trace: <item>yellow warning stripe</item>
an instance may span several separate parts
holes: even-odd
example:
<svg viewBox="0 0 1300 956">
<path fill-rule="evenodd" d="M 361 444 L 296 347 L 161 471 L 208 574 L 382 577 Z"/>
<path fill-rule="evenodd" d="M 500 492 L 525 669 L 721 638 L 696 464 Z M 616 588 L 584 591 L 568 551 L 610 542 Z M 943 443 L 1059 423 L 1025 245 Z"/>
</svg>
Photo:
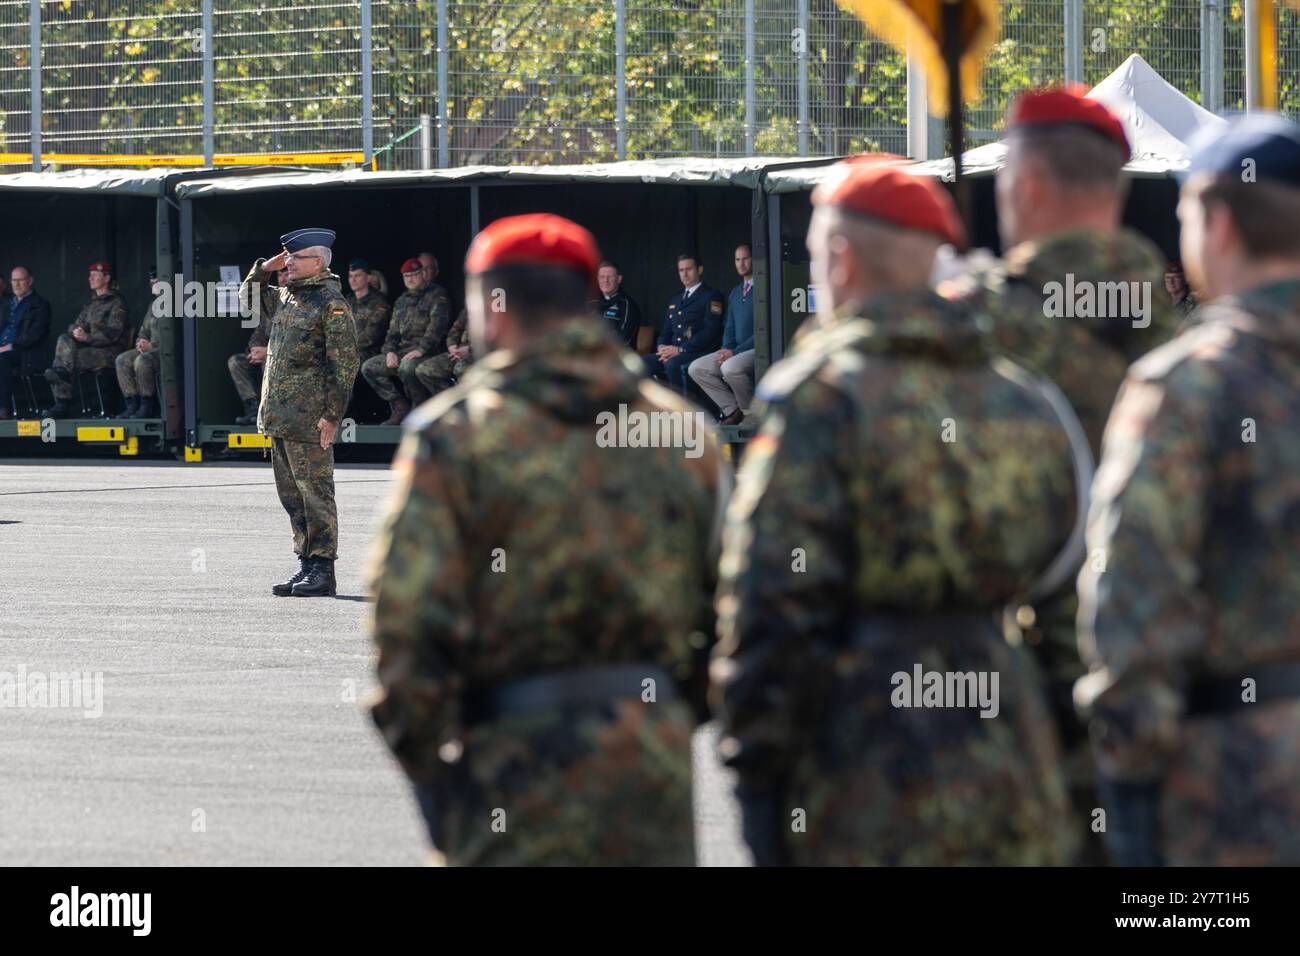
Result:
<svg viewBox="0 0 1300 956">
<path fill-rule="evenodd" d="M 170 166 L 205 166 L 203 155 L 42 153 L 42 163 L 91 166 L 144 166 L 155 167 Z M 364 164 L 364 152 L 309 152 L 296 153 L 216 154 L 213 159 L 213 165 L 315 165 Z M 33 156 L 29 153 L 0 153 L 0 165 L 30 164 Z"/>
<path fill-rule="evenodd" d="M 235 448 L 271 447 L 271 436 L 254 433 L 229 433 L 228 438 L 228 447 Z"/>
</svg>

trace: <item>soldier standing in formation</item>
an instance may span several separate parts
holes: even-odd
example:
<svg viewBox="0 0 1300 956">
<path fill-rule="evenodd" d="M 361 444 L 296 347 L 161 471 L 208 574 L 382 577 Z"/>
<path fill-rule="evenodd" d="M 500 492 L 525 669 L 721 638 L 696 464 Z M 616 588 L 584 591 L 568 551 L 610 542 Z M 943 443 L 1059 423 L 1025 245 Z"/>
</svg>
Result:
<svg viewBox="0 0 1300 956">
<path fill-rule="evenodd" d="M 280 237 L 284 251 L 268 260 L 257 260 L 249 276 L 253 282 L 263 283 L 272 271 L 284 269 L 288 282 L 278 291 L 279 301 L 270 330 L 257 424 L 260 433 L 271 436 L 273 469 L 279 498 L 289 517 L 300 568 L 288 581 L 272 586 L 274 595 L 310 597 L 336 594 L 334 567 L 338 535 L 333 476 L 333 440 L 350 398 L 358 366 L 354 323 L 338 277 L 329 270 L 334 231 L 314 228 L 297 230 Z"/>
<path fill-rule="evenodd" d="M 1073 836 L 1050 713 L 1035 674 L 1001 632 L 999 610 L 1041 583 L 1047 568 L 1066 575 L 1082 547 L 1081 508 L 1088 476 L 1086 439 L 1063 397 L 1051 384 L 988 351 L 970 314 L 929 290 L 930 269 L 942 242 L 960 244 L 961 226 L 949 197 L 934 181 L 888 163 L 845 164 L 813 196 L 815 211 L 808 238 L 812 273 L 828 330 L 809 339 L 801 353 L 773 367 L 759 385 L 768 411 L 745 456 L 727 520 L 718 603 L 720 641 L 712 672 L 722 725 L 721 756 L 737 771 L 745 837 L 758 864 L 1059 864 L 1068 861 Z M 912 709 L 921 692 L 903 685 L 921 670 L 1001 675 L 988 704 Z"/>
<path fill-rule="evenodd" d="M 116 373 L 119 386 L 125 401 L 125 407 L 117 417 L 122 419 L 143 418 L 156 419 L 161 413 L 156 394 L 159 363 L 157 313 L 160 300 L 157 296 L 160 286 L 156 270 L 149 270 L 150 293 L 154 297 L 137 333 L 134 347 L 116 357 Z"/>
<path fill-rule="evenodd" d="M 1131 153 L 1121 120 L 1104 105 L 1085 96 L 1085 88 L 1075 86 L 1030 91 L 1017 98 L 1009 111 L 1006 161 L 996 174 L 996 203 L 1004 256 L 991 267 L 940 286 L 944 294 L 964 299 L 998 347 L 1020 363 L 1053 381 L 1065 393 L 1086 430 L 1094 462 L 1097 458 L 1106 418 L 1129 364 L 1172 336 L 1178 321 L 1163 287 L 1164 257 L 1149 240 L 1121 224 L 1127 184 L 1122 171 Z M 1015 611 L 1024 639 L 1033 647 L 1049 686 L 1053 709 L 1063 734 L 1072 799 L 1076 810 L 1084 863 L 1104 862 L 1104 846 L 1092 827 L 1092 810 L 1096 807 L 1095 776 L 1084 727 L 1073 706 L 1072 687 L 1083 672 L 1076 641 L 1077 602 L 1071 576 L 1057 591 Z"/>
<path fill-rule="evenodd" d="M 389 403 L 391 415 L 381 424 L 398 426 L 414 405 L 428 396 L 415 374 L 417 366 L 434 352 L 437 342 L 444 342 L 450 325 L 450 299 L 441 285 L 429 283 L 426 278 L 430 269 L 413 257 L 402 263 L 401 272 L 406 289 L 394 304 L 388 331 L 380 352 L 362 365 L 362 374 L 380 398 Z"/>
<path fill-rule="evenodd" d="M 467 309 L 477 362 L 462 382 L 412 415 L 395 462 L 397 485 L 370 570 L 376 599 L 373 621 L 381 694 L 372 715 L 412 782 L 435 849 L 451 864 L 692 864 L 691 733 L 704 714 L 704 662 L 712 626 L 713 535 L 724 463 L 707 437 L 697 459 L 671 447 L 601 447 L 596 440 L 601 414 L 691 414 L 686 402 L 642 378 L 640 364 L 587 309 L 600 256 L 590 233 L 565 218 L 541 214 L 498 219 L 477 235 L 467 255 Z"/>
<path fill-rule="evenodd" d="M 107 262 L 97 262 L 90 265 L 88 279 L 93 295 L 91 301 L 82 308 L 68 332 L 57 339 L 53 364 L 44 373 L 54 398 L 54 404 L 42 411 L 42 417 L 60 418 L 68 416 L 75 377 L 80 371 L 114 367 L 115 358 L 125 347 L 123 339 L 129 332 L 129 322 L 125 303 L 117 291 L 111 267 Z"/>
<path fill-rule="evenodd" d="M 1225 131 L 1207 130 L 1194 144 L 1178 210 L 1183 261 L 1195 286 L 1208 294 L 1197 324 L 1131 367 L 1106 429 L 1088 531 L 1089 559 L 1079 580 L 1081 650 L 1093 669 L 1077 686 L 1078 701 L 1093 723 L 1110 848 L 1117 863 L 1137 865 L 1295 865 L 1300 863 L 1300 488 L 1300 281 L 1300 127 L 1274 114 L 1257 114 L 1234 120 Z"/>
</svg>

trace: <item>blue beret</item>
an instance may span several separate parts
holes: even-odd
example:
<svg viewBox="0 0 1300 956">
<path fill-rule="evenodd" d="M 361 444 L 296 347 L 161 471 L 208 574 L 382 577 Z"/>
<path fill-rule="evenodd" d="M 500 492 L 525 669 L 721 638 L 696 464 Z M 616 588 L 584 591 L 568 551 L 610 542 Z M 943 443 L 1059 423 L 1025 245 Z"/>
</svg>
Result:
<svg viewBox="0 0 1300 956">
<path fill-rule="evenodd" d="M 370 267 L 367 259 L 357 257 L 351 260 L 348 266 L 349 270 L 369 270 Z"/>
<path fill-rule="evenodd" d="M 1252 161 L 1254 181 L 1269 181 L 1291 188 L 1300 188 L 1300 126 L 1275 113 L 1254 113 L 1231 119 L 1226 128 L 1216 126 L 1201 129 L 1189 144 L 1192 156 L 1190 164 L 1181 178 L 1185 179 L 1202 172 L 1218 175 L 1240 176 L 1248 169 L 1247 160 Z"/>
<path fill-rule="evenodd" d="M 297 252 L 309 247 L 316 246 L 332 247 L 337 234 L 332 230 L 321 228 L 304 228 L 295 230 L 281 236 L 279 240 L 288 252 Z"/>
</svg>

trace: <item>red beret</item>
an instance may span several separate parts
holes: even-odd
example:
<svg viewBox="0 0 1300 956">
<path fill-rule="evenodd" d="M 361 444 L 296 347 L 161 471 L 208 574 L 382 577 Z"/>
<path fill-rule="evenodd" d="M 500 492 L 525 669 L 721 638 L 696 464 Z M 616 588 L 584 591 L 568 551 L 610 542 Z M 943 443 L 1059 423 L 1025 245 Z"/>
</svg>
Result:
<svg viewBox="0 0 1300 956">
<path fill-rule="evenodd" d="M 932 233 L 952 245 L 962 245 L 964 238 L 964 230 L 955 206 L 948 194 L 933 178 L 908 172 L 907 166 L 893 161 L 895 157 L 884 157 L 870 162 L 864 157 L 855 157 L 837 164 L 837 175 L 814 190 L 811 201 L 815 206 L 828 205 L 888 222 L 903 228 Z"/>
<path fill-rule="evenodd" d="M 111 266 L 109 263 L 102 261 L 90 263 L 88 271 L 98 271 L 107 274 L 113 274 Z"/>
<path fill-rule="evenodd" d="M 1101 102 L 1087 97 L 1087 88 L 1080 84 L 1070 84 L 1062 87 L 1053 87 L 1027 91 L 1019 95 L 1011 107 L 1008 124 L 1010 129 L 1022 129 L 1027 127 L 1070 124 L 1081 126 L 1101 134 L 1124 150 L 1126 162 L 1131 156 L 1131 148 L 1121 120 Z"/>
<path fill-rule="evenodd" d="M 412 257 L 404 261 L 400 269 L 401 273 L 406 274 L 412 272 L 418 272 L 423 270 L 423 265 L 418 258 Z"/>
<path fill-rule="evenodd" d="M 466 260 L 466 273 L 474 274 L 505 265 L 516 264 L 548 265 L 572 269 L 579 272 L 593 284 L 601 257 L 595 239 L 588 230 L 569 220 L 552 214 L 536 213 L 499 219 L 480 231 L 471 244 Z"/>
</svg>

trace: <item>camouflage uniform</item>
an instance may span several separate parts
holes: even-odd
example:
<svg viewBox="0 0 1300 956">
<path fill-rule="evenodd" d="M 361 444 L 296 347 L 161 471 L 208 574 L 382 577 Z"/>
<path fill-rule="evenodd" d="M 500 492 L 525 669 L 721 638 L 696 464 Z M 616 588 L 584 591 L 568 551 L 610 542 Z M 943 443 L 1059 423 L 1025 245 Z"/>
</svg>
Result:
<svg viewBox="0 0 1300 956">
<path fill-rule="evenodd" d="M 450 301 L 446 292 L 440 285 L 431 284 L 420 289 L 405 291 L 394 304 L 389 330 L 379 354 L 362 364 L 362 375 L 383 401 L 394 402 L 402 396 L 395 379 L 399 380 L 407 398 L 415 405 L 429 396 L 414 373 L 420 362 L 443 350 L 450 318 Z M 395 370 L 387 367 L 386 356 L 389 352 L 398 355 L 399 365 Z M 423 353 L 420 359 L 403 359 L 406 353 L 417 348 Z"/>
<path fill-rule="evenodd" d="M 156 313 L 159 299 L 155 299 L 144 319 L 136 336 L 136 340 L 142 339 L 150 343 L 151 348 L 143 353 L 134 347 L 116 357 L 116 375 L 122 395 L 126 398 L 136 396 L 153 397 L 157 391 L 156 382 L 159 366 L 159 344 L 156 326 L 160 318 Z"/>
<path fill-rule="evenodd" d="M 379 354 L 388 331 L 391 312 L 391 307 L 385 298 L 372 289 L 364 299 L 349 298 L 349 302 L 354 316 L 359 361 L 362 363 Z"/>
<path fill-rule="evenodd" d="M 693 864 L 690 734 L 704 712 L 705 662 L 712 624 L 710 539 L 714 536 L 722 461 L 710 437 L 698 459 L 686 459 L 681 448 L 600 448 L 594 440 L 601 411 L 690 411 L 686 402 L 640 377 L 639 362 L 589 316 L 564 324 L 519 352 L 498 351 L 480 360 L 460 384 L 414 412 L 396 460 L 397 490 L 374 555 L 370 578 L 377 597 L 373 620 L 381 694 L 372 716 L 419 791 L 434 796 L 435 844 L 452 865 L 581 864 Z M 521 679 L 617 664 L 631 665 L 636 674 L 661 668 L 656 702 L 644 703 L 638 679 L 627 698 L 544 706 L 504 716 L 475 717 L 474 698 Z M 500 809 L 505 832 L 492 830 Z"/>
<path fill-rule="evenodd" d="M 97 296 L 80 310 L 72 326 L 81 328 L 88 334 L 85 343 L 79 342 L 69 333 L 61 335 L 57 339 L 52 368 L 45 370 L 45 377 L 56 400 L 65 401 L 71 400 L 76 373 L 83 371 L 115 367 L 115 357 L 128 346 L 124 340 L 130 331 L 125 302 L 115 290 L 101 296 Z"/>
<path fill-rule="evenodd" d="M 431 395 L 435 395 L 455 384 L 473 361 L 472 352 L 462 359 L 454 358 L 450 353 L 451 348 L 471 345 L 467 325 L 467 312 L 463 307 L 448 333 L 445 343 L 446 351 L 423 360 L 416 367 L 415 374 L 422 387 Z"/>
<path fill-rule="evenodd" d="M 858 312 L 872 321 L 844 321 L 806 340 L 798 354 L 775 366 L 761 382 L 758 396 L 768 404 L 762 427 L 746 452 L 727 518 L 718 602 L 720 640 L 714 663 L 714 702 L 722 721 L 721 755 L 737 772 L 747 838 L 759 863 L 832 864 L 1060 864 L 1067 860 L 1073 842 L 1056 738 L 1032 660 L 1002 637 L 998 610 L 1030 586 L 1070 537 L 1079 491 L 1071 466 L 1070 440 L 1041 390 L 1054 391 L 1002 358 L 993 363 L 970 316 L 928 291 L 875 296 Z M 1000 714 L 983 719 L 975 709 L 916 710 L 891 707 L 892 673 L 911 674 L 918 661 L 929 671 L 998 672 Z"/>
<path fill-rule="evenodd" d="M 965 301 L 1000 348 L 1023 365 L 1055 382 L 1068 398 L 1085 429 L 1095 460 L 1109 410 L 1130 363 L 1173 336 L 1178 320 L 1164 286 L 1165 257 L 1145 237 L 1122 228 L 1113 234 L 1092 230 L 1073 230 L 1015 246 L 1000 263 L 940 285 L 941 294 Z M 1033 645 L 1049 683 L 1054 712 L 1062 730 L 1073 800 L 1080 813 L 1080 832 L 1090 833 L 1087 862 L 1102 863 L 1100 840 L 1091 831 L 1089 810 L 1096 806 L 1093 768 L 1084 730 L 1074 711 L 1071 688 L 1084 670 L 1078 655 L 1076 632 L 1077 599 L 1071 586 L 1037 603 L 1025 629 L 1026 640 Z M 1150 311 L 1150 323 L 1139 329 L 1128 316 L 1103 318 L 1049 317 L 1046 313 L 1048 283 L 1067 284 L 1067 275 L 1073 275 L 1073 285 L 1124 282 L 1144 283 Z"/>
<path fill-rule="evenodd" d="M 251 303 L 253 293 L 260 296 L 259 324 L 250 336 L 247 348 L 244 352 L 231 355 L 228 360 L 228 369 L 240 400 L 246 404 L 258 401 L 261 394 L 264 363 L 253 363 L 247 354 L 254 347 L 268 347 L 271 323 L 280 300 L 278 288 L 269 283 L 272 274 L 261 270 L 263 260 L 259 259 L 244 280 L 240 293 L 241 303 Z"/>
<path fill-rule="evenodd" d="M 336 559 L 337 548 L 337 516 L 334 498 L 333 445 L 322 450 L 317 422 L 322 419 L 338 424 L 347 408 L 358 367 L 354 323 L 337 276 L 329 272 L 292 282 L 278 291 L 279 301 L 271 327 L 257 423 L 259 432 L 272 437 L 272 457 L 277 491 L 292 525 L 295 553 L 302 558 Z M 258 260 L 253 272 L 260 272 L 263 260 Z"/>
<path fill-rule="evenodd" d="M 1081 650 L 1094 671 L 1077 688 L 1081 707 L 1090 708 L 1102 776 L 1133 784 L 1160 782 L 1158 820 L 1169 865 L 1300 864 L 1300 697 L 1268 695 L 1270 668 L 1300 660 L 1300 467 L 1300 280 L 1270 284 L 1202 307 L 1202 322 L 1133 366 L 1110 418 L 1089 521 L 1089 551 L 1105 561 L 1086 564 L 1079 581 Z M 1202 707 L 1207 681 L 1225 684 L 1237 707 Z M 1241 704 L 1242 678 L 1258 679 L 1259 703 Z"/>
</svg>

